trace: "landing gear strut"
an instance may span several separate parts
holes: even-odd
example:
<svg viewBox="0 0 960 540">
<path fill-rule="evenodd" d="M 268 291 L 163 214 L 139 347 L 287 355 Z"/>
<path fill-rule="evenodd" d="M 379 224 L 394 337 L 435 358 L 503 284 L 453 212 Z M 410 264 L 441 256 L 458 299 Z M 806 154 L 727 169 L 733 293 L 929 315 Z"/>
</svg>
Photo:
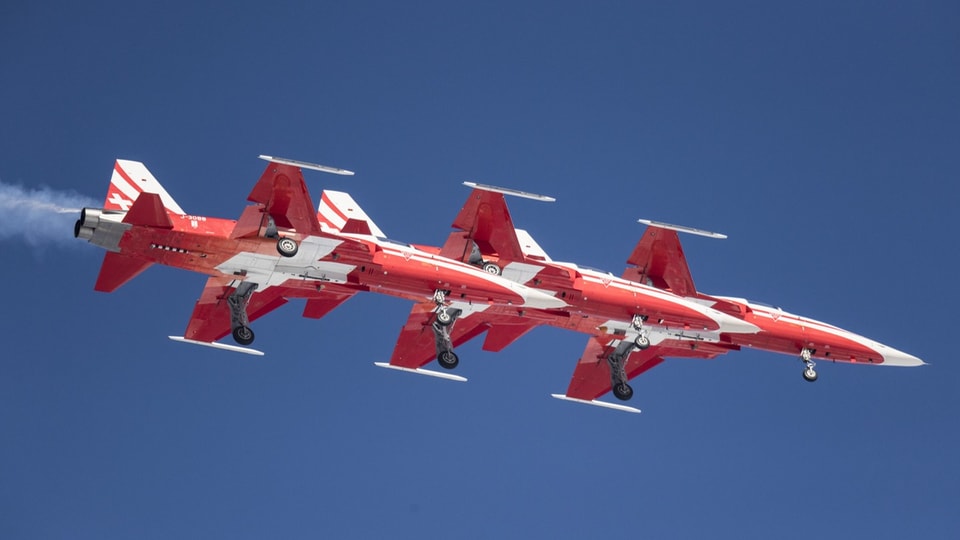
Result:
<svg viewBox="0 0 960 540">
<path fill-rule="evenodd" d="M 451 332 L 457 319 L 461 314 L 463 310 L 446 307 L 446 293 L 438 289 L 434 294 L 433 300 L 437 305 L 436 319 L 431 326 L 434 334 L 436 351 L 438 364 L 445 369 L 451 370 L 457 367 L 460 360 L 454 352 L 451 337 Z"/>
<path fill-rule="evenodd" d="M 446 305 L 446 292 L 439 289 L 434 292 L 433 300 L 437 307 L 436 312 L 437 317 L 436 322 L 443 326 L 447 326 L 452 325 L 455 319 L 451 314 L 450 311 Z"/>
<path fill-rule="evenodd" d="M 815 369 L 815 363 L 812 359 L 814 351 L 810 349 L 804 348 L 801 352 L 801 361 L 805 363 L 805 368 L 803 372 L 803 378 L 809 382 L 816 382 L 818 375 Z"/>
<path fill-rule="evenodd" d="M 231 325 L 233 338 L 238 344 L 246 346 L 252 344 L 255 337 L 253 332 L 249 325 L 249 319 L 246 310 L 250 298 L 257 287 L 257 283 L 247 282 L 245 281 L 240 283 L 231 295 L 226 299 L 231 313 Z"/>
<path fill-rule="evenodd" d="M 633 389 L 628 383 L 628 378 L 625 369 L 626 360 L 633 351 L 636 346 L 634 342 L 628 340 L 624 340 L 619 343 L 613 353 L 606 358 L 610 368 L 611 380 L 611 387 L 616 398 L 622 401 L 627 401 L 633 396 Z"/>
<path fill-rule="evenodd" d="M 626 360 L 633 351 L 647 349 L 650 345 L 650 340 L 643 326 L 646 316 L 634 315 L 631 322 L 631 326 L 638 334 L 634 340 L 624 340 L 619 343 L 614 351 L 607 359 L 610 368 L 611 380 L 611 386 L 614 396 L 621 401 L 626 401 L 631 399 L 633 395 L 633 389 L 628 383 L 628 377 L 625 370 Z"/>
<path fill-rule="evenodd" d="M 650 341 L 646 332 L 643 328 L 643 323 L 647 318 L 644 316 L 634 314 L 631 325 L 639 334 L 634 341 L 635 346 L 640 350 L 644 350 L 650 346 Z"/>
</svg>

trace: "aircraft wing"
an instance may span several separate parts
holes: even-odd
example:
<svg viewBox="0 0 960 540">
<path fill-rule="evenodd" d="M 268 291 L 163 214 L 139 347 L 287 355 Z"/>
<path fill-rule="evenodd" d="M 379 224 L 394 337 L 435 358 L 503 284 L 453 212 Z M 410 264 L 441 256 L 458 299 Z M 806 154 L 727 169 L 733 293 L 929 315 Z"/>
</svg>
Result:
<svg viewBox="0 0 960 540">
<path fill-rule="evenodd" d="M 484 311 L 470 314 L 457 319 L 450 336 L 452 346 L 455 348 L 487 331 L 482 349 L 491 352 L 498 352 L 521 337 L 541 323 L 536 321 L 518 316 L 508 309 L 494 306 Z M 435 319 L 435 305 L 431 302 L 424 302 L 414 305 L 395 346 L 389 365 L 395 367 L 417 369 L 436 359 L 436 339 L 432 326 Z"/>
<path fill-rule="evenodd" d="M 610 369 L 607 359 L 615 350 L 620 340 L 608 341 L 607 337 L 595 337 L 590 338 L 576 367 L 565 396 L 579 400 L 592 401 L 611 391 L 612 387 Z M 728 352 L 729 348 L 709 343 L 697 343 L 695 348 L 691 348 L 691 343 L 675 340 L 667 340 L 643 350 L 635 350 L 628 356 L 625 367 L 628 381 L 662 363 L 666 357 L 679 357 L 711 359 Z"/>
<path fill-rule="evenodd" d="M 230 334 L 232 330 L 230 309 L 228 303 L 228 298 L 235 289 L 235 281 L 228 277 L 209 277 L 199 299 L 198 299 L 183 337 L 189 340 L 205 343 L 212 343 Z M 248 318 L 252 321 L 287 303 L 289 298 L 307 298 L 303 316 L 310 318 L 319 318 L 325 315 L 354 295 L 357 291 L 331 284 L 319 291 L 314 289 L 304 290 L 291 287 L 272 286 L 260 291 L 255 291 L 250 297 L 247 309 Z"/>
<path fill-rule="evenodd" d="M 263 205 L 262 211 L 272 218 L 277 227 L 294 229 L 298 233 L 305 235 L 319 235 L 320 227 L 312 201 L 304 181 L 301 168 L 287 163 L 270 162 L 248 197 L 249 201 Z M 245 213 L 238 224 L 239 230 L 247 223 L 257 216 Z M 242 235 L 235 233 L 234 238 Z"/>
</svg>

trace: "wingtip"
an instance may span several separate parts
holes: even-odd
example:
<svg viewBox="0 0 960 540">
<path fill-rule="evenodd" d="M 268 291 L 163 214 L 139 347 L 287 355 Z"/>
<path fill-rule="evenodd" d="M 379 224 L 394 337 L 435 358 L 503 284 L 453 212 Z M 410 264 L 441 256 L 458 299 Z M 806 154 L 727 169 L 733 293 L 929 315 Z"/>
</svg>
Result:
<svg viewBox="0 0 960 540">
<path fill-rule="evenodd" d="M 556 399 L 589 405 L 636 414 L 640 414 L 642 412 L 639 408 L 596 400 L 588 400 L 570 397 L 565 394 L 551 394 L 551 397 Z"/>
<path fill-rule="evenodd" d="M 466 377 L 419 368 L 410 368 L 392 365 L 385 362 L 374 362 L 374 366 L 390 369 L 437 378 L 459 382 L 466 382 L 469 380 Z"/>
<path fill-rule="evenodd" d="M 492 192 L 540 201 L 543 202 L 557 202 L 554 197 L 501 187 L 477 183 L 470 181 L 464 181 L 463 185 L 479 190 Z"/>
<path fill-rule="evenodd" d="M 223 350 L 256 356 L 264 356 L 265 353 L 256 349 L 219 343 L 217 342 L 207 342 L 190 339 L 183 336 L 167 336 L 170 340 L 178 342 L 191 344 Z"/>
<path fill-rule="evenodd" d="M 637 220 L 636 222 L 649 226 L 681 232 L 717 239 L 726 239 L 729 237 L 725 234 L 684 226 L 671 224 L 642 218 Z"/>
<path fill-rule="evenodd" d="M 258 155 L 259 158 L 269 162 L 294 166 L 296 167 L 345 176 L 352 176 L 356 173 L 350 170 L 318 164 L 297 160 L 266 155 Z"/>
</svg>

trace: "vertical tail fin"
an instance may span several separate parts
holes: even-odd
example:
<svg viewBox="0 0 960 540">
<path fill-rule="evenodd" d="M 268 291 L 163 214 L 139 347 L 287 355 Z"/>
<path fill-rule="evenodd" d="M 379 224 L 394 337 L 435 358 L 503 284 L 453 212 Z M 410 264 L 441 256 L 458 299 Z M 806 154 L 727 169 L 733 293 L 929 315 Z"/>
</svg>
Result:
<svg viewBox="0 0 960 540">
<path fill-rule="evenodd" d="M 104 204 L 104 209 L 127 212 L 140 194 L 145 192 L 158 194 L 164 206 L 170 212 L 182 215 L 184 212 L 158 181 L 141 162 L 117 159 Z"/>
<path fill-rule="evenodd" d="M 386 238 L 385 234 L 361 208 L 348 193 L 328 190 L 323 190 L 317 216 L 321 224 L 327 227 L 335 229 L 344 233 L 367 234 L 377 237 Z"/>
<path fill-rule="evenodd" d="M 682 297 L 692 297 L 698 294 L 679 238 L 678 231 L 716 239 L 725 239 L 727 235 L 693 228 L 642 219 L 638 222 L 648 225 L 646 230 L 627 261 L 630 266 L 623 272 L 623 278 L 633 281 L 648 284 L 661 289 L 666 289 Z"/>
</svg>

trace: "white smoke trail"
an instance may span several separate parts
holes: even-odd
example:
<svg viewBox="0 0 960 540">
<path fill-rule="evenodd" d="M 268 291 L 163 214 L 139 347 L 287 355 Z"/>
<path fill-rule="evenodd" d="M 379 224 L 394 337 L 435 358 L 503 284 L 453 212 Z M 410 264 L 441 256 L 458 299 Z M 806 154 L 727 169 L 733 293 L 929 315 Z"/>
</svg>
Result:
<svg viewBox="0 0 960 540">
<path fill-rule="evenodd" d="M 71 192 L 57 191 L 45 187 L 37 188 L 27 188 L 0 182 L 0 240 L 20 240 L 35 246 L 56 242 L 60 243 L 75 242 L 73 235 L 73 227 L 81 208 L 103 206 L 94 199 Z"/>
</svg>

